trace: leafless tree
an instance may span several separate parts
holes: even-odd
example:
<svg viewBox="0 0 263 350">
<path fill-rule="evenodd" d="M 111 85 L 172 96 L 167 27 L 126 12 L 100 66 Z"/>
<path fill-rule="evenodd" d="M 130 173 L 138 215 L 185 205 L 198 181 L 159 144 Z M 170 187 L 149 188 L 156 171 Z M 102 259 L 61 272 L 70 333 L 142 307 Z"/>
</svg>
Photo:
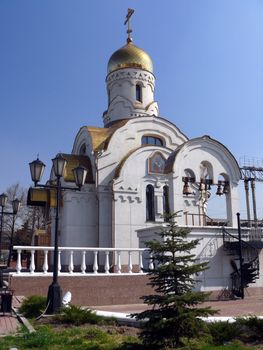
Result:
<svg viewBox="0 0 263 350">
<path fill-rule="evenodd" d="M 13 243 L 13 239 L 15 231 L 20 227 L 23 221 L 26 214 L 26 190 L 22 187 L 21 187 L 19 183 L 15 183 L 7 188 L 5 191 L 8 197 L 8 201 L 6 206 L 4 209 L 5 213 L 3 217 L 3 241 L 4 245 L 9 247 L 8 262 L 10 264 L 11 252 Z M 21 202 L 19 211 L 14 215 L 13 212 L 12 203 L 16 198 Z"/>
<path fill-rule="evenodd" d="M 8 265 L 10 264 L 13 242 L 20 245 L 30 245 L 32 242 L 32 238 L 36 229 L 43 228 L 45 223 L 45 214 L 43 208 L 37 207 L 27 206 L 27 189 L 23 188 L 19 183 L 17 183 L 10 186 L 6 189 L 6 193 L 8 197 L 8 202 L 5 208 L 5 212 L 11 213 L 13 212 L 12 205 L 12 201 L 17 198 L 21 201 L 21 205 L 19 210 L 16 215 L 4 215 L 3 220 L 3 240 L 9 248 L 8 261 Z"/>
</svg>

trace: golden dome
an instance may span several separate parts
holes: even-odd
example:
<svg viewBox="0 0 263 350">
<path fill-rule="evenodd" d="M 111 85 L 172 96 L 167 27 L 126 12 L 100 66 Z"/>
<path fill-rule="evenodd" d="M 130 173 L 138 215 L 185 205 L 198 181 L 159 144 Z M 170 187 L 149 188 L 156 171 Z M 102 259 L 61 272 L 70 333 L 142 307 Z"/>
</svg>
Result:
<svg viewBox="0 0 263 350">
<path fill-rule="evenodd" d="M 122 47 L 112 54 L 109 60 L 108 65 L 108 74 L 116 70 L 123 68 L 138 68 L 149 71 L 149 72 L 153 73 L 153 66 L 152 61 L 149 55 L 143 50 L 134 45 L 132 42 L 128 42 L 125 46 Z"/>
</svg>

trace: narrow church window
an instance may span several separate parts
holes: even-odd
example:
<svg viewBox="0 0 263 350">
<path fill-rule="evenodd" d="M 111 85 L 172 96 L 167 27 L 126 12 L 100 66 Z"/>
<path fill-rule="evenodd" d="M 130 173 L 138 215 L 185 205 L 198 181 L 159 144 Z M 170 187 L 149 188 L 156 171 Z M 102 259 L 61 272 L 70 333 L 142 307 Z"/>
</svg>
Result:
<svg viewBox="0 0 263 350">
<path fill-rule="evenodd" d="M 154 187 L 151 185 L 147 185 L 146 190 L 146 220 L 149 221 L 155 221 L 155 216 L 154 199 Z"/>
<path fill-rule="evenodd" d="M 141 85 L 137 84 L 136 85 L 136 100 L 140 102 L 142 102 L 142 89 Z"/>
<path fill-rule="evenodd" d="M 144 145 L 148 145 L 163 146 L 163 142 L 162 139 L 159 138 L 154 136 L 148 136 L 146 135 L 142 137 L 141 144 Z"/>
<path fill-rule="evenodd" d="M 163 188 L 163 206 L 164 220 L 165 222 L 169 221 L 169 218 L 167 217 L 170 213 L 169 204 L 169 188 L 166 184 Z"/>
<path fill-rule="evenodd" d="M 109 106 L 111 101 L 111 97 L 110 90 L 108 90 L 108 106 Z"/>
<path fill-rule="evenodd" d="M 79 154 L 81 155 L 85 155 L 86 153 L 86 144 L 85 143 L 83 144 L 82 145 L 80 148 Z"/>
</svg>

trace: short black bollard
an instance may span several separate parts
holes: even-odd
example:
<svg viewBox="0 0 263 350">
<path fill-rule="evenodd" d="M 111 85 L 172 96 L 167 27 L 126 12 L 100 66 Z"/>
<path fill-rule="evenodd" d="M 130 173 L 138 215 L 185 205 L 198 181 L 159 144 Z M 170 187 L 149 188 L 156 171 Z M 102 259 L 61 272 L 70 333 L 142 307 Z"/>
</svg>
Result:
<svg viewBox="0 0 263 350">
<path fill-rule="evenodd" d="M 2 291 L 0 292 L 1 296 L 1 307 L 0 311 L 3 313 L 11 313 L 12 309 L 12 299 L 13 295 L 12 291 L 8 290 L 4 291 Z"/>
</svg>

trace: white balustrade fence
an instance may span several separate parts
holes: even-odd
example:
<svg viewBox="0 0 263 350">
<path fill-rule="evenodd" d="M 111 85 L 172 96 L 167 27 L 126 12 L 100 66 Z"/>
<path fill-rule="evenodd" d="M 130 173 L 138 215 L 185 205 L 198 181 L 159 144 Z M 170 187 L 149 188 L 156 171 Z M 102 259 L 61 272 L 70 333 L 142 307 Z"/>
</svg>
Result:
<svg viewBox="0 0 263 350">
<path fill-rule="evenodd" d="M 108 274 L 112 273 L 121 274 L 125 273 L 132 274 L 143 274 L 145 269 L 153 269 L 153 260 L 147 249 L 137 248 L 101 248 L 79 247 L 58 247 L 58 273 L 71 275 L 76 273 L 80 274 Z M 16 268 L 17 274 L 25 273 L 36 274 L 36 273 L 47 274 L 52 272 L 52 270 L 49 271 L 49 258 L 53 260 L 53 247 L 37 246 L 14 246 L 13 249 L 17 251 L 17 264 Z M 30 263 L 29 268 L 22 268 L 22 252 L 26 251 L 30 256 Z M 42 252 L 43 258 L 43 265 L 36 270 L 35 252 Z M 78 261 L 81 254 L 81 263 L 76 266 L 74 264 L 74 256 L 78 255 Z M 64 253 L 64 261 L 67 257 L 67 264 L 63 264 L 66 271 L 62 270 L 61 257 Z M 92 264 L 87 264 L 87 254 L 89 254 L 89 261 L 92 261 Z M 88 268 L 92 265 L 91 269 Z"/>
</svg>

